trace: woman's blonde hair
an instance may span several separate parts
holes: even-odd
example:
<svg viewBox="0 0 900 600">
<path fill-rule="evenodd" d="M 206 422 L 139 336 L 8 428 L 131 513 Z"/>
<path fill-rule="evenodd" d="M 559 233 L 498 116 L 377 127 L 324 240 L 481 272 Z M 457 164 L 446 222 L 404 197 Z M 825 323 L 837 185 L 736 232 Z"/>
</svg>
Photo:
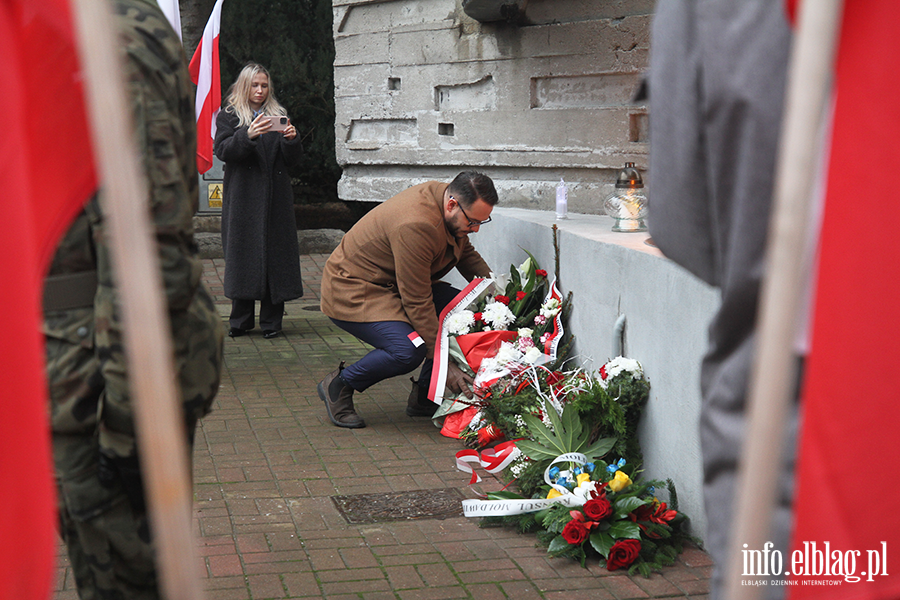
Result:
<svg viewBox="0 0 900 600">
<path fill-rule="evenodd" d="M 250 105 L 249 99 L 253 77 L 259 73 L 265 74 L 268 78 L 269 92 L 266 100 L 260 108 L 260 113 L 275 116 L 287 116 L 287 111 L 276 99 L 274 93 L 274 85 L 271 75 L 263 66 L 256 63 L 248 63 L 243 68 L 235 81 L 229 89 L 226 101 L 226 110 L 232 112 L 238 116 L 239 120 L 238 126 L 248 126 L 253 120 L 253 110 Z"/>
</svg>

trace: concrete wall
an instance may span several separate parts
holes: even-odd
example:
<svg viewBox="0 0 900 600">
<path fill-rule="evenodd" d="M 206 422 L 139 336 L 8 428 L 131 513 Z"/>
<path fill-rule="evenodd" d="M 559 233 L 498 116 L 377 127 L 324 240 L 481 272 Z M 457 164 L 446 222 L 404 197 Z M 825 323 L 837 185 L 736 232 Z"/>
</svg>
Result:
<svg viewBox="0 0 900 600">
<path fill-rule="evenodd" d="M 337 158 L 344 171 L 339 187 L 340 199 L 380 201 L 413 184 L 433 179 L 450 179 L 463 168 L 477 168 L 492 176 L 506 206 L 552 210 L 560 176 L 570 184 L 569 211 L 601 214 L 603 197 L 611 191 L 617 171 L 631 160 L 641 169 L 647 168 L 647 106 L 629 104 L 648 61 L 650 17 L 654 0 L 531 0 L 525 13 L 530 25 L 483 24 L 466 16 L 459 0 L 334 0 L 336 125 Z"/>
<path fill-rule="evenodd" d="M 614 355 L 614 326 L 620 314 L 626 316 L 625 355 L 641 362 L 651 383 L 651 393 L 639 432 L 645 460 L 646 474 L 652 478 L 673 478 L 678 491 L 681 509 L 692 518 L 693 533 L 703 538 L 707 530 L 701 491 L 702 477 L 698 430 L 699 406 L 699 366 L 706 347 L 706 333 L 709 320 L 720 302 L 718 293 L 664 257 L 656 249 L 646 244 L 647 234 L 611 233 L 613 219 L 603 216 L 573 214 L 569 220 L 557 221 L 550 212 L 499 208 L 494 211 L 493 221 L 470 239 L 489 264 L 498 271 L 506 271 L 510 264 L 519 265 L 526 258 L 525 247 L 552 276 L 555 268 L 551 226 L 559 225 L 560 265 L 559 280 L 563 293 L 573 292 L 573 309 L 568 326 L 576 338 L 574 353 L 581 364 L 597 368 Z"/>
</svg>

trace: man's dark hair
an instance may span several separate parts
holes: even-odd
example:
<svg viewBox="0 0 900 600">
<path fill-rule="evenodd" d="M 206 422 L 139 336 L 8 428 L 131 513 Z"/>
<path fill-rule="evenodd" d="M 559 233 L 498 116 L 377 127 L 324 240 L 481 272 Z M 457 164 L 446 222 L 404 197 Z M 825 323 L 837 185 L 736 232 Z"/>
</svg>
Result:
<svg viewBox="0 0 900 600">
<path fill-rule="evenodd" d="M 473 204 L 479 198 L 488 204 L 492 206 L 496 205 L 499 201 L 497 192 L 491 179 L 484 174 L 473 171 L 465 171 L 456 176 L 454 180 L 449 184 L 449 192 L 462 206 L 467 208 Z"/>
</svg>

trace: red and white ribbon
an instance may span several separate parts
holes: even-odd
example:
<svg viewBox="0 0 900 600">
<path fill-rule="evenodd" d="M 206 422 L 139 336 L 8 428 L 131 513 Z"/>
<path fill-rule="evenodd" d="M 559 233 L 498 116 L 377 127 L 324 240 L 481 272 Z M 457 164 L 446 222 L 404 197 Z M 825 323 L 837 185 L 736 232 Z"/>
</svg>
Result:
<svg viewBox="0 0 900 600">
<path fill-rule="evenodd" d="M 494 282 L 490 279 L 482 279 L 476 278 L 446 306 L 439 317 L 440 331 L 436 344 L 432 376 L 429 388 L 428 398 L 440 405 L 443 398 L 446 382 L 449 358 L 448 351 L 448 333 L 445 323 L 450 315 L 471 305 L 493 289 Z"/>
<path fill-rule="evenodd" d="M 456 465 L 459 470 L 471 473 L 470 485 L 481 481 L 481 477 L 476 473 L 473 465 L 479 465 L 490 473 L 497 473 L 504 469 L 522 453 L 511 440 L 497 445 L 492 449 L 486 449 L 480 454 L 475 450 L 463 450 L 456 453 Z"/>
<path fill-rule="evenodd" d="M 564 332 L 562 322 L 562 311 L 560 307 L 560 310 L 553 318 L 553 327 L 551 336 L 544 345 L 543 350 L 544 354 L 549 355 L 552 361 L 557 358 L 558 346 L 563 337 Z M 550 289 L 544 301 L 544 305 L 552 298 L 560 302 L 562 308 L 562 296 L 556 285 L 555 279 L 550 285 Z"/>
</svg>

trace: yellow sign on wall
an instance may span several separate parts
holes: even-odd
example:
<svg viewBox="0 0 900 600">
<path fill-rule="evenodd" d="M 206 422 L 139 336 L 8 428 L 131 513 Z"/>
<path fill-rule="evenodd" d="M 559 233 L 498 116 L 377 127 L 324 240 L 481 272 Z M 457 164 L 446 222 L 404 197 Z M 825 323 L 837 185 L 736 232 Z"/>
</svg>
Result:
<svg viewBox="0 0 900 600">
<path fill-rule="evenodd" d="M 214 208 L 222 208 L 222 183 L 212 183 L 208 185 L 208 195 L 209 207 Z"/>
</svg>

